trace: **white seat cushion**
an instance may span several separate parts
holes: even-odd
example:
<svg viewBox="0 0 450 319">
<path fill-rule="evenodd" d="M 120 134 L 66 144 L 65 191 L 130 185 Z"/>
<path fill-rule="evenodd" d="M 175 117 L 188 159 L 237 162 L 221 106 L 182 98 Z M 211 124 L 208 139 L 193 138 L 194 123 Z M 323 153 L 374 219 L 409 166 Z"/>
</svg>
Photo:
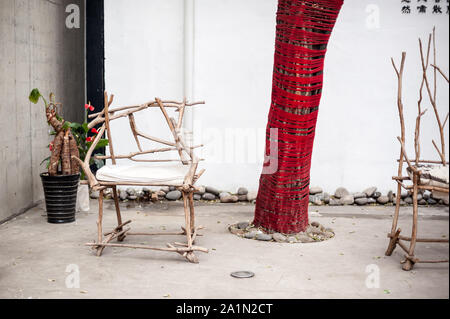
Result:
<svg viewBox="0 0 450 319">
<path fill-rule="evenodd" d="M 168 185 L 182 185 L 190 167 L 189 165 L 184 165 L 180 164 L 164 165 L 107 165 L 98 170 L 96 174 L 97 181 L 112 182 L 118 182 L 116 183 L 127 182 L 144 183 Z"/>
<path fill-rule="evenodd" d="M 420 185 L 429 186 L 433 186 L 445 188 L 449 188 L 449 167 L 447 166 L 420 165 L 419 165 L 417 167 L 422 173 L 419 183 Z M 411 171 L 408 166 L 408 173 L 410 178 L 412 179 L 413 175 Z"/>
</svg>

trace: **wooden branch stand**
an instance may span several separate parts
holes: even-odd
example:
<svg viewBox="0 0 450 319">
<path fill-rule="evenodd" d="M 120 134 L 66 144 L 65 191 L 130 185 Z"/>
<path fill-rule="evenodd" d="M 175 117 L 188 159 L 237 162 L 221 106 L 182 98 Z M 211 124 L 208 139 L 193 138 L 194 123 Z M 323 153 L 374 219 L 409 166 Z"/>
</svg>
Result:
<svg viewBox="0 0 450 319">
<path fill-rule="evenodd" d="M 398 97 L 397 101 L 401 127 L 401 137 L 398 137 L 401 149 L 398 170 L 398 176 L 394 176 L 392 179 L 398 183 L 397 191 L 395 212 L 391 232 L 387 235 L 390 240 L 385 256 L 391 256 L 397 245 L 405 252 L 405 258 L 402 269 L 406 271 L 412 270 L 415 264 L 420 263 L 448 263 L 448 260 L 424 260 L 420 259 L 415 256 L 416 243 L 448 243 L 449 239 L 418 238 L 418 193 L 426 190 L 439 192 L 449 194 L 449 187 L 441 187 L 421 184 L 421 179 L 423 175 L 420 164 L 439 164 L 443 166 L 449 166 L 445 158 L 445 149 L 444 128 L 448 119 L 448 113 L 443 123 L 439 115 L 436 103 L 436 75 L 438 71 L 448 83 L 448 77 L 444 75 L 436 65 L 436 61 L 434 61 L 434 92 L 430 87 L 427 75 L 428 70 L 431 45 L 433 41 L 434 53 L 434 59 L 436 59 L 435 34 L 433 29 L 433 34 L 429 36 L 428 49 L 426 56 L 423 51 L 422 43 L 420 40 L 420 50 L 422 61 L 423 76 L 420 91 L 420 98 L 418 102 L 418 116 L 416 121 L 415 136 L 415 152 L 416 157 L 413 161 L 408 158 L 405 147 L 405 125 L 403 111 L 402 95 L 403 73 L 407 53 L 403 52 L 400 69 L 399 70 L 392 59 L 392 63 L 396 72 L 398 80 Z M 421 118 L 426 112 L 421 107 L 424 87 L 426 87 L 431 104 L 433 107 L 439 128 L 441 139 L 441 149 L 433 140 L 433 144 L 438 152 L 441 161 L 423 160 L 420 159 L 420 126 Z M 401 235 L 401 228 L 398 228 L 402 188 L 412 193 L 413 201 L 413 220 L 411 237 L 406 237 Z M 403 167 L 406 161 L 409 176 L 403 176 Z M 405 185 L 409 181 L 412 185 Z M 405 244 L 409 241 L 409 247 Z"/>
<path fill-rule="evenodd" d="M 89 116 L 94 119 L 89 123 L 89 129 L 101 124 L 99 132 L 88 152 L 84 162 L 74 157 L 86 173 L 90 187 L 94 190 L 99 191 L 99 206 L 97 226 L 98 236 L 97 242 L 85 244 L 97 250 L 97 256 L 101 256 L 106 247 L 116 247 L 171 252 L 179 254 L 192 263 L 198 263 L 198 259 L 194 252 L 201 252 L 208 253 L 208 249 L 194 245 L 202 227 L 195 227 L 195 219 L 193 193 L 198 189 L 194 186 L 205 170 L 197 171 L 199 160 L 192 150 L 202 146 L 189 147 L 181 134 L 182 122 L 186 107 L 191 107 L 205 102 L 200 102 L 189 104 L 185 99 L 182 103 L 171 101 L 162 101 L 157 98 L 153 101 L 142 105 L 121 107 L 114 109 L 109 109 L 114 99 L 112 94 L 108 99 L 108 95 L 105 91 L 105 109 L 101 112 Z M 131 221 L 123 222 L 119 205 L 117 186 L 172 186 L 182 191 L 185 217 L 185 224 L 178 233 L 131 233 L 131 228 L 126 226 L 130 225 Z M 115 166 L 117 160 L 126 159 L 137 162 L 146 162 L 150 163 L 171 162 L 176 160 L 153 160 L 139 159 L 139 156 L 174 151 L 178 153 L 180 158 L 178 161 L 189 167 L 183 182 L 175 181 L 149 183 L 137 180 L 124 182 L 106 181 L 98 180 L 91 170 L 89 165 L 94 149 L 106 131 L 108 139 L 110 155 L 95 157 L 103 160 L 110 159 Z M 162 112 L 175 141 L 169 141 L 148 135 L 138 130 L 135 119 L 135 114 L 149 108 L 157 108 Z M 139 151 L 128 155 L 115 155 L 111 131 L 110 121 L 128 117 L 131 130 Z M 124 244 L 125 238 L 131 236 L 154 236 L 156 235 L 177 235 L 186 237 L 186 243 L 167 243 L 166 247 L 156 247 L 144 245 Z M 103 204 L 104 192 L 108 189 L 112 189 L 117 219 L 117 227 L 111 231 L 104 233 L 103 226 Z M 164 145 L 164 148 L 149 150 L 143 150 L 139 138 L 143 138 Z M 173 108 L 179 113 L 178 121 L 169 117 L 167 109 Z M 112 243 L 115 239 L 119 243 Z"/>
</svg>

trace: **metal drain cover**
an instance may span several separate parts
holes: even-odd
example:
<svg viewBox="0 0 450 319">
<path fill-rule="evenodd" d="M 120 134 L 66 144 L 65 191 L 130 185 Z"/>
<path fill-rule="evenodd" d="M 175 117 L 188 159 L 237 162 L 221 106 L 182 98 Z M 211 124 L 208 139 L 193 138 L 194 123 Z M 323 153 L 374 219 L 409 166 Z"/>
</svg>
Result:
<svg viewBox="0 0 450 319">
<path fill-rule="evenodd" d="M 235 278 L 251 278 L 255 276 L 255 273 L 248 271 L 239 271 L 231 273 L 231 276 Z"/>
</svg>

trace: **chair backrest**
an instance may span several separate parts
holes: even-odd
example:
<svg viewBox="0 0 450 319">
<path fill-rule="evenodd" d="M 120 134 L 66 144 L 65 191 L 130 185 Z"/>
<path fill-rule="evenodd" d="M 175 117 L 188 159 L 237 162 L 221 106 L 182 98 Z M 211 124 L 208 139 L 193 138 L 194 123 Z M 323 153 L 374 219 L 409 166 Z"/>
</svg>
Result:
<svg viewBox="0 0 450 319">
<path fill-rule="evenodd" d="M 117 162 L 117 160 L 126 159 L 137 162 L 171 162 L 180 161 L 185 165 L 192 163 L 197 163 L 201 160 L 195 156 L 193 150 L 204 145 L 192 146 L 188 145 L 181 133 L 186 108 L 206 103 L 202 102 L 188 103 L 185 99 L 183 102 L 169 101 L 164 101 L 158 98 L 150 102 L 140 105 L 111 108 L 114 96 L 112 94 L 108 99 L 108 95 L 105 91 L 105 107 L 103 111 L 89 116 L 92 120 L 89 124 L 89 129 L 101 124 L 103 124 L 99 134 L 102 135 L 106 131 L 109 142 L 109 146 L 110 155 L 104 156 L 96 156 L 97 159 L 105 160 L 109 158 L 114 166 Z M 158 108 L 162 113 L 173 138 L 167 139 L 152 136 L 141 130 L 137 127 L 136 120 L 137 113 L 151 108 Z M 132 132 L 138 151 L 127 154 L 116 154 L 114 150 L 114 145 L 111 132 L 111 122 L 123 118 L 128 118 L 130 128 Z M 176 151 L 179 155 L 179 160 L 167 159 L 138 159 L 139 156 L 151 154 L 171 152 Z M 161 148 L 148 149 L 144 149 L 140 139 L 148 140 L 161 145 Z M 169 116 L 170 109 L 178 113 L 178 119 Z M 94 142 L 91 147 L 95 148 Z"/>
</svg>

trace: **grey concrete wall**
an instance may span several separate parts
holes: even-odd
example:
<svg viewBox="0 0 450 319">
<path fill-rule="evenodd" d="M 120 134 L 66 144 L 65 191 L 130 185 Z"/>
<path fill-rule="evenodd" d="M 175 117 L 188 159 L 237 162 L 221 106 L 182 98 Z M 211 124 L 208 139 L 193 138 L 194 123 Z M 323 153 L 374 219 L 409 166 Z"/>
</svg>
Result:
<svg viewBox="0 0 450 319">
<path fill-rule="evenodd" d="M 55 93 L 58 101 L 64 104 L 63 116 L 70 121 L 82 121 L 85 98 L 84 0 L 0 0 L 0 222 L 24 210 L 43 198 L 43 192 L 39 174 L 45 170 L 45 166 L 39 163 L 49 155 L 48 144 L 51 140 L 43 106 L 31 104 L 27 99 L 32 88 L 39 88 L 43 94 Z M 79 5 L 81 16 L 81 29 L 67 29 L 65 23 L 67 15 L 66 6 L 71 3 Z"/>
</svg>

